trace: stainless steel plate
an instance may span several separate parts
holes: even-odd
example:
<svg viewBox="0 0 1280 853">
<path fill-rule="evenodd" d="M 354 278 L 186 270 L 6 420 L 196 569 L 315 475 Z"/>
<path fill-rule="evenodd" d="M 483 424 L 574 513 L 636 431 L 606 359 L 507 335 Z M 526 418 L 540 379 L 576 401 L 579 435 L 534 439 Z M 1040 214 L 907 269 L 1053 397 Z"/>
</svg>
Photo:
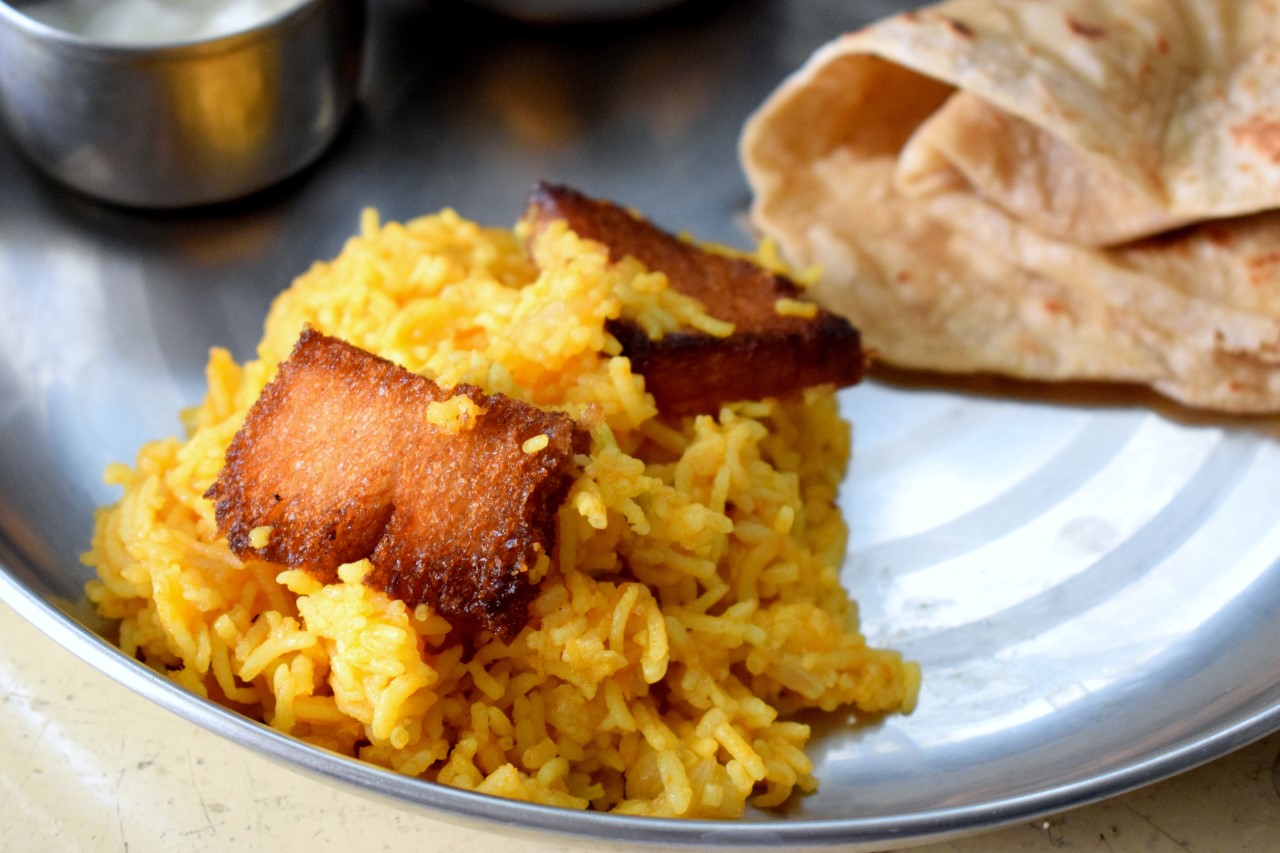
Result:
<svg viewBox="0 0 1280 853">
<path fill-rule="evenodd" d="M 87 546 L 93 508 L 116 497 L 99 479 L 107 462 L 131 459 L 141 442 L 179 431 L 178 410 L 200 399 L 207 349 L 216 343 L 250 358 L 270 299 L 314 259 L 334 256 L 367 204 L 396 219 L 449 206 L 489 224 L 511 224 L 531 183 L 549 177 L 634 205 L 671 227 L 743 246 L 747 191 L 736 161 L 735 140 L 743 119 L 813 47 L 842 30 L 893 10 L 895 4 L 828 0 L 708 0 L 625 26 L 526 30 L 473 11 L 412 0 L 375 0 L 364 104 L 330 154 L 300 180 L 244 204 L 190 215 L 148 216 L 114 210 L 66 194 L 0 147 L 0 595 L 79 656 L 172 711 L 286 764 L 383 797 L 392 803 L 510 830 L 687 846 L 887 845 L 991 827 L 1100 798 L 1190 767 L 1280 727 L 1280 525 L 1280 449 L 1273 422 L 1226 422 L 1173 410 L 1147 394 L 1111 389 L 1030 388 L 987 382 L 917 384 L 888 375 L 848 392 L 843 399 L 858 434 L 855 464 L 844 498 L 853 536 L 845 575 L 873 641 L 900 647 L 923 664 L 926 685 L 916 714 L 854 726 L 838 715 L 813 715 L 821 790 L 781 814 L 752 814 L 736 823 L 655 821 L 562 811 L 491 799 L 400 777 L 318 751 L 193 697 L 111 648 L 75 604 L 88 573 L 77 560 Z"/>
</svg>

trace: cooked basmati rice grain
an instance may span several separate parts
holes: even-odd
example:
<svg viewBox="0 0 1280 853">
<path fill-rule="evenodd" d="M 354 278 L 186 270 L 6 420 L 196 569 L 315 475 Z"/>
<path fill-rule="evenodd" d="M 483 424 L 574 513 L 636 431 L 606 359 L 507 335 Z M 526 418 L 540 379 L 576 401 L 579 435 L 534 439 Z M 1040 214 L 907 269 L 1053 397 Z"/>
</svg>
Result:
<svg viewBox="0 0 1280 853">
<path fill-rule="evenodd" d="M 851 444 L 831 391 L 811 388 L 802 400 L 745 402 L 724 407 L 717 415 L 678 420 L 662 416 L 605 325 L 621 315 L 661 332 L 690 327 L 722 335 L 730 330 L 636 262 L 609 265 L 604 249 L 561 228 L 547 228 L 525 252 L 526 229 L 485 229 L 449 211 L 403 223 L 383 223 L 371 209 L 336 259 L 314 265 L 273 302 L 256 359 L 240 366 L 221 348 L 210 352 L 205 400 L 183 416 L 187 437 L 147 443 L 132 466 L 111 465 L 105 479 L 124 490 L 118 503 L 99 512 L 87 561 L 98 573 L 86 592 L 103 616 L 119 621 L 119 645 L 184 686 L 319 746 L 443 784 L 551 805 L 663 816 L 730 818 L 749 804 L 772 808 L 816 786 L 804 748 L 811 730 L 784 717 L 803 708 L 910 711 L 919 688 L 919 669 L 893 652 L 868 648 L 837 576 L 847 531 L 834 502 Z M 245 413 L 308 323 L 450 387 L 462 381 L 593 420 L 592 446 L 569 498 L 557 513 L 558 547 L 530 569 L 539 584 L 529 624 L 510 644 L 465 641 L 429 606 L 408 607 L 363 584 L 366 561 L 341 567 L 338 583 L 324 584 L 302 572 L 234 556 L 219 535 L 206 492 Z M 465 397 L 454 397 L 422 415 L 443 429 L 465 429 L 474 416 Z M 536 454 L 543 446 L 535 436 L 523 449 Z"/>
</svg>

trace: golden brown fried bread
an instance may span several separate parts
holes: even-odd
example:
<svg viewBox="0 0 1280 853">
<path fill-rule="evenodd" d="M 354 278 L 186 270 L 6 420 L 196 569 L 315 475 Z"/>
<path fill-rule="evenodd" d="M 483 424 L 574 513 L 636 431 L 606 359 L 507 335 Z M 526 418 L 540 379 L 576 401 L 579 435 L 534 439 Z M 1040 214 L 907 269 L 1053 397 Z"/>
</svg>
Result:
<svg viewBox="0 0 1280 853">
<path fill-rule="evenodd" d="M 843 318 L 821 309 L 812 318 L 778 313 L 779 300 L 803 300 L 803 291 L 793 282 L 747 260 L 713 253 L 681 240 L 610 202 L 589 198 L 571 188 L 542 183 L 529 196 L 529 215 L 536 228 L 561 219 L 579 236 L 605 245 L 615 261 L 631 255 L 651 270 L 663 272 L 674 289 L 701 302 L 710 315 L 734 324 L 734 332 L 724 339 L 698 331 L 680 331 L 652 340 L 637 324 L 621 319 L 608 325 L 663 412 L 674 414 L 714 413 L 722 403 L 793 394 L 819 384 L 850 385 L 859 381 L 867 364 L 856 329 Z"/>
<path fill-rule="evenodd" d="M 303 569 L 326 582 L 335 582 L 339 565 L 368 557 L 372 567 L 364 582 L 412 605 L 427 604 L 457 624 L 485 628 L 509 643 L 525 624 L 535 588 L 527 572 L 541 554 L 549 554 L 555 543 L 557 510 L 573 481 L 575 450 L 585 450 L 586 436 L 569 417 L 462 384 L 448 392 L 429 380 L 338 339 L 307 329 L 251 409 L 228 449 L 224 468 L 206 495 L 215 502 L 217 522 L 235 553 Z M 428 407 L 462 394 L 472 403 L 450 429 L 428 420 Z"/>
</svg>

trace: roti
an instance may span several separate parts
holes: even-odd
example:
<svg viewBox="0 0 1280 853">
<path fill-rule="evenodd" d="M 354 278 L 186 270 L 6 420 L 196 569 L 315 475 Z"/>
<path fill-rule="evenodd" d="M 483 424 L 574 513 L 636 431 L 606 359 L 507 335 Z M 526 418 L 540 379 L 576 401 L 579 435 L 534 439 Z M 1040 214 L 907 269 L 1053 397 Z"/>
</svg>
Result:
<svg viewBox="0 0 1280 853">
<path fill-rule="evenodd" d="M 1131 0 L 1122 4 L 1080 0 L 958 0 L 888 19 L 826 44 L 776 90 L 749 120 L 742 135 L 741 158 L 755 195 L 753 221 L 797 264 L 822 267 L 814 297 L 854 321 L 879 360 L 915 370 L 994 373 L 1039 380 L 1100 380 L 1144 383 L 1187 405 L 1228 412 L 1257 413 L 1280 411 L 1280 100 L 1280 6 L 1263 0 Z"/>
</svg>

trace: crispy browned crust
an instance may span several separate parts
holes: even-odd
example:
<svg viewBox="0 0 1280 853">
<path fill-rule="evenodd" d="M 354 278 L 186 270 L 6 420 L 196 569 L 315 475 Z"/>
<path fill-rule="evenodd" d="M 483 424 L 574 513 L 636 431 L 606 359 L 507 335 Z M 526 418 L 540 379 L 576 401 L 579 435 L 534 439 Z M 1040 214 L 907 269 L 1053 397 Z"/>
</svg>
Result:
<svg viewBox="0 0 1280 853">
<path fill-rule="evenodd" d="M 448 392 L 429 380 L 342 341 L 307 328 L 251 409 L 227 451 L 225 466 L 206 495 L 214 502 L 219 528 L 236 554 L 304 569 L 325 582 L 335 582 L 339 565 L 368 557 L 373 565 L 364 582 L 414 606 L 423 602 L 461 626 L 479 626 L 509 643 L 528 621 L 528 606 L 536 590 L 528 578 L 528 568 L 555 545 L 557 512 L 575 476 L 574 453 L 586 450 L 587 437 L 569 417 L 462 384 Z M 472 428 L 456 434 L 444 433 L 426 420 L 427 405 L 463 393 L 483 409 Z M 521 450 L 524 440 L 546 433 L 549 446 L 531 455 Z M 270 525 L 269 543 L 257 549 L 249 542 L 252 529 Z"/>
<path fill-rule="evenodd" d="M 803 292 L 794 282 L 747 260 L 708 252 L 662 230 L 611 202 L 590 198 L 570 188 L 541 183 L 529 195 L 529 215 L 536 229 L 561 219 L 579 236 L 604 244 L 615 261 L 630 255 L 650 269 L 666 273 L 671 287 L 702 302 L 708 314 L 734 324 L 734 332 L 725 339 L 695 331 L 680 331 L 653 341 L 637 324 L 624 320 L 611 321 L 609 327 L 663 412 L 674 414 L 714 413 L 723 402 L 792 395 L 812 385 L 831 384 L 841 387 L 859 382 L 867 364 L 857 331 L 846 319 L 821 309 L 813 319 L 778 314 L 775 307 L 778 299 L 804 300 Z"/>
</svg>

